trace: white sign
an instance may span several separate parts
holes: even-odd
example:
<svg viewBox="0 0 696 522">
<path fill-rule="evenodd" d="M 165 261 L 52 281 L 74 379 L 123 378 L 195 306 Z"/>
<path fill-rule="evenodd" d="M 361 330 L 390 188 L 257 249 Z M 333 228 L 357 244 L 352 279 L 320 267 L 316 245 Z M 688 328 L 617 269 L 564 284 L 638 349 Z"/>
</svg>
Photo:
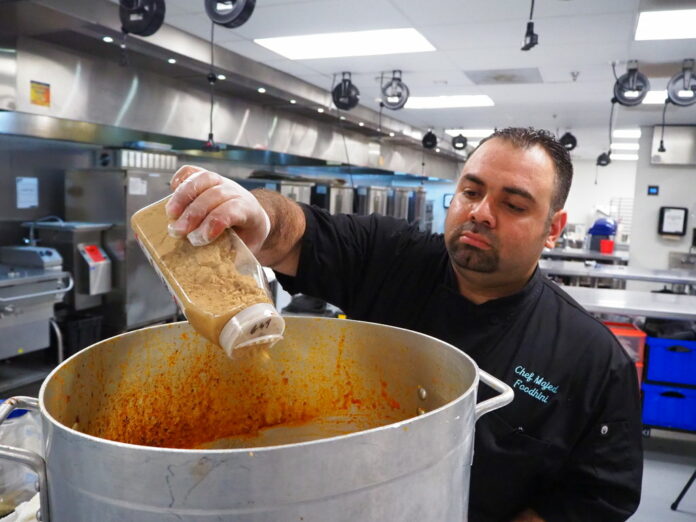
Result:
<svg viewBox="0 0 696 522">
<path fill-rule="evenodd" d="M 32 177 L 16 177 L 16 194 L 17 208 L 22 209 L 38 207 L 38 178 Z"/>
<path fill-rule="evenodd" d="M 136 177 L 131 177 L 128 181 L 128 193 L 131 195 L 147 195 L 147 180 Z"/>
<path fill-rule="evenodd" d="M 686 215 L 686 209 L 676 208 L 669 209 L 665 209 L 661 232 L 664 234 L 683 234 Z"/>
</svg>

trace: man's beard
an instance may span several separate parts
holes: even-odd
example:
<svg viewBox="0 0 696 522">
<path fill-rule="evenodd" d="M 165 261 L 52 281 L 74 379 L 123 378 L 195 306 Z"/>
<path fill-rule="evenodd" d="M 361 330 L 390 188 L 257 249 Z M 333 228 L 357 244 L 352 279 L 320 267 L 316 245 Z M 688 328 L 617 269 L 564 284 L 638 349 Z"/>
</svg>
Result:
<svg viewBox="0 0 696 522">
<path fill-rule="evenodd" d="M 483 273 L 492 273 L 498 270 L 500 262 L 495 239 L 491 235 L 486 228 L 471 222 L 467 222 L 459 226 L 447 242 L 446 246 L 450 257 L 455 265 L 465 269 Z M 471 232 L 482 236 L 488 241 L 491 246 L 490 250 L 484 250 L 468 244 L 460 243 L 459 238 L 465 232 Z"/>
</svg>

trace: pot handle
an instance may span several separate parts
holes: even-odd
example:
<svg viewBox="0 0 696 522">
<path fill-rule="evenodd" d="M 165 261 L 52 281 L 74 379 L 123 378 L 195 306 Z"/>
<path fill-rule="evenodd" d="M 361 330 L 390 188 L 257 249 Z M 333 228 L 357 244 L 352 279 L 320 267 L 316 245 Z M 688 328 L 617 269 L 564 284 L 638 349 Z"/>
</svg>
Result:
<svg viewBox="0 0 696 522">
<path fill-rule="evenodd" d="M 0 459 L 7 460 L 28 466 L 38 476 L 38 480 L 35 486 L 39 493 L 40 505 L 40 511 L 37 512 L 36 517 L 40 522 L 49 522 L 50 517 L 48 506 L 49 506 L 47 480 L 45 461 L 41 456 L 34 452 L 20 448 L 16 448 L 0 444 Z M 15 409 L 26 409 L 40 411 L 38 399 L 30 397 L 18 396 L 5 400 L 0 406 L 0 424 L 6 420 Z"/>
<path fill-rule="evenodd" d="M 514 393 L 511 387 L 502 381 L 494 377 L 483 370 L 479 369 L 479 377 L 481 381 L 500 393 L 501 394 L 477 404 L 475 408 L 475 422 L 483 415 L 491 411 L 502 407 L 510 403 L 514 397 Z"/>
</svg>

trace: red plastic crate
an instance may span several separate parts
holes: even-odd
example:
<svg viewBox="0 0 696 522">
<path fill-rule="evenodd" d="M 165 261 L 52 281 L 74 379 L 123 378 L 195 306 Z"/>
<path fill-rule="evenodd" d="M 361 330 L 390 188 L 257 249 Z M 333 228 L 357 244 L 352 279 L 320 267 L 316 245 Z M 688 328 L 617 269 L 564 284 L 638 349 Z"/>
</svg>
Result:
<svg viewBox="0 0 696 522">
<path fill-rule="evenodd" d="M 630 323 L 605 322 L 604 324 L 609 328 L 629 355 L 633 361 L 642 363 L 644 359 L 645 342 L 648 335 Z"/>
</svg>

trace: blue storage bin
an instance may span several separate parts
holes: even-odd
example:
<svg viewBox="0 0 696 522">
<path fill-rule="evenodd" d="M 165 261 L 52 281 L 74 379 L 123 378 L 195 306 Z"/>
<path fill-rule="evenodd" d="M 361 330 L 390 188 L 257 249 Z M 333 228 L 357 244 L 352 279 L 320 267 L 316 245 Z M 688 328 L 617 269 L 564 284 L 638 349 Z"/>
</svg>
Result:
<svg viewBox="0 0 696 522">
<path fill-rule="evenodd" d="M 646 380 L 696 386 L 696 341 L 684 341 L 649 337 L 646 342 L 649 348 Z"/>
<path fill-rule="evenodd" d="M 657 385 L 644 383 L 642 387 L 644 393 L 643 404 L 643 423 L 647 425 L 686 430 L 696 431 L 696 389 Z"/>
</svg>

